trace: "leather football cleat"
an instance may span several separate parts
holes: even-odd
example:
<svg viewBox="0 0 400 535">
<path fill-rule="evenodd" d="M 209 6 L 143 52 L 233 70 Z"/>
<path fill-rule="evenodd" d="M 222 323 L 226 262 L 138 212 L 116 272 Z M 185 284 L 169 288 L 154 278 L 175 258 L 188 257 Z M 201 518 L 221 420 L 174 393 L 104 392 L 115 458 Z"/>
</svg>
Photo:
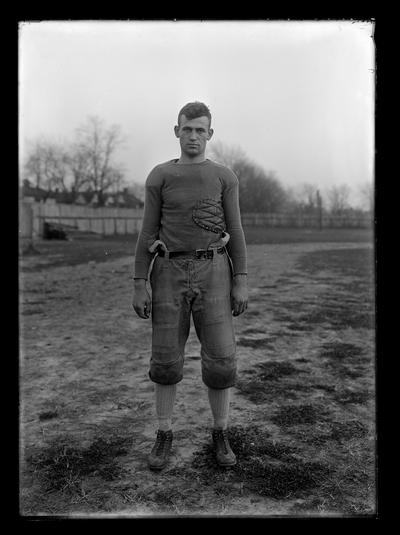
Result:
<svg viewBox="0 0 400 535">
<path fill-rule="evenodd" d="M 148 465 L 151 470 L 160 470 L 164 468 L 167 464 L 172 445 L 173 435 L 171 430 L 167 431 L 158 430 L 157 434 L 156 441 L 148 457 Z"/>
<path fill-rule="evenodd" d="M 221 429 L 213 429 L 212 436 L 215 449 L 216 459 L 218 465 L 223 467 L 232 466 L 236 464 L 236 457 L 231 448 L 229 443 L 227 434 L 227 430 Z"/>
</svg>

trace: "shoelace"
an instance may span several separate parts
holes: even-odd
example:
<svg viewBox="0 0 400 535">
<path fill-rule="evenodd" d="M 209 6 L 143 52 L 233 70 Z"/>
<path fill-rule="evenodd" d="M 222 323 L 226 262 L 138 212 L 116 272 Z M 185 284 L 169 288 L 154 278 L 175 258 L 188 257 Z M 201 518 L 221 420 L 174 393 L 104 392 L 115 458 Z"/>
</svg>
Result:
<svg viewBox="0 0 400 535">
<path fill-rule="evenodd" d="M 172 442 L 172 435 L 162 434 L 158 432 L 156 440 L 156 454 L 159 455 L 164 453 L 164 449 L 166 448 L 167 444 Z"/>
<path fill-rule="evenodd" d="M 227 434 L 225 430 L 217 430 L 219 431 L 214 431 L 214 435 L 216 440 L 221 439 L 224 447 L 224 450 L 225 454 L 228 454 L 228 439 Z"/>
</svg>

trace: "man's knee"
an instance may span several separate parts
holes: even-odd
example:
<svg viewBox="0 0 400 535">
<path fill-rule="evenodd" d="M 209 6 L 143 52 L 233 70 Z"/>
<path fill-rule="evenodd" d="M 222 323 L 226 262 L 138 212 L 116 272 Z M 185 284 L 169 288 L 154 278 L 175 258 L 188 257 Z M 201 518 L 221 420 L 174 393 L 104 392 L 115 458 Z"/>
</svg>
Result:
<svg viewBox="0 0 400 535">
<path fill-rule="evenodd" d="M 236 358 L 234 354 L 227 357 L 220 358 L 210 357 L 203 352 L 202 355 L 202 379 L 206 386 L 216 389 L 221 389 L 228 388 L 234 385 L 236 381 L 237 369 Z"/>
<path fill-rule="evenodd" d="M 161 384 L 166 385 L 170 385 L 175 384 L 181 381 L 183 376 L 183 357 L 179 357 L 176 359 L 166 362 L 158 358 L 153 356 L 151 359 L 150 364 L 149 376 L 152 381 Z"/>
</svg>

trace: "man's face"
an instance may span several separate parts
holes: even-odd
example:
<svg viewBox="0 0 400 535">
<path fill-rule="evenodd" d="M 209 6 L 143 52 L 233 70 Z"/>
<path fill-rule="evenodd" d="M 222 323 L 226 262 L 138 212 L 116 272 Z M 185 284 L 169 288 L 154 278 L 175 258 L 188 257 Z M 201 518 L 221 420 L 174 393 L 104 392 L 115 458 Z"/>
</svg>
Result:
<svg viewBox="0 0 400 535">
<path fill-rule="evenodd" d="M 180 120 L 180 124 L 174 128 L 176 137 L 179 138 L 182 152 L 186 154 L 187 156 L 192 157 L 198 156 L 204 154 L 207 142 L 212 138 L 213 131 L 210 127 L 208 117 L 204 116 L 193 119 L 187 119 L 185 115 L 181 115 Z"/>
</svg>

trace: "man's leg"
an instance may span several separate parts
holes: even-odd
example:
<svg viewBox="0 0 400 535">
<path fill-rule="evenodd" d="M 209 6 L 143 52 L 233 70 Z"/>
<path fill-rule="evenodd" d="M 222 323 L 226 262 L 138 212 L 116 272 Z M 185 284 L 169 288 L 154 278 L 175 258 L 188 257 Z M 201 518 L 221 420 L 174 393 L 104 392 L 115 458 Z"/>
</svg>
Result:
<svg viewBox="0 0 400 535">
<path fill-rule="evenodd" d="M 155 383 L 155 395 L 156 413 L 158 421 L 158 429 L 165 432 L 171 430 L 172 425 L 172 418 L 173 410 L 176 396 L 177 384 L 169 385 L 163 385 Z"/>
<path fill-rule="evenodd" d="M 231 388 L 219 389 L 215 389 L 208 387 L 208 395 L 213 416 L 214 421 L 213 426 L 212 437 L 214 445 L 217 463 L 221 466 L 232 466 L 236 464 L 236 457 L 230 446 L 227 433 L 229 414 L 229 409 Z"/>
<path fill-rule="evenodd" d="M 156 440 L 148 459 L 149 469 L 160 470 L 166 466 L 171 449 L 173 436 L 171 426 L 172 416 L 176 394 L 177 384 L 182 378 L 183 371 L 184 347 L 190 330 L 190 312 L 184 298 L 186 275 L 179 264 L 171 262 L 166 263 L 166 259 L 157 257 L 153 267 L 151 278 L 152 292 L 152 353 L 149 374 L 150 378 L 155 384 L 155 405 L 158 427 Z"/>
<path fill-rule="evenodd" d="M 171 427 L 174 404 L 176 396 L 176 384 L 170 385 L 163 385 L 155 383 L 155 397 L 156 413 L 158 421 L 158 428 L 156 441 L 148 457 L 148 465 L 151 470 L 160 470 L 166 466 L 172 446 L 173 435 Z"/>
<path fill-rule="evenodd" d="M 230 398 L 231 388 L 219 389 L 208 388 L 208 396 L 213 417 L 214 423 L 213 425 L 214 429 L 226 429 L 228 425 L 229 413 Z"/>
<path fill-rule="evenodd" d="M 230 447 L 227 433 L 231 387 L 234 385 L 236 376 L 236 347 L 233 327 L 230 296 L 231 286 L 231 275 L 227 257 L 223 255 L 217 255 L 212 262 L 202 263 L 197 264 L 197 277 L 200 293 L 193 306 L 193 315 L 194 323 L 198 337 L 201 343 L 202 375 L 203 381 L 208 388 L 208 393 L 211 409 L 214 419 L 214 426 L 212 434 L 217 462 L 222 466 L 231 466 L 236 464 L 236 458 Z"/>
</svg>

